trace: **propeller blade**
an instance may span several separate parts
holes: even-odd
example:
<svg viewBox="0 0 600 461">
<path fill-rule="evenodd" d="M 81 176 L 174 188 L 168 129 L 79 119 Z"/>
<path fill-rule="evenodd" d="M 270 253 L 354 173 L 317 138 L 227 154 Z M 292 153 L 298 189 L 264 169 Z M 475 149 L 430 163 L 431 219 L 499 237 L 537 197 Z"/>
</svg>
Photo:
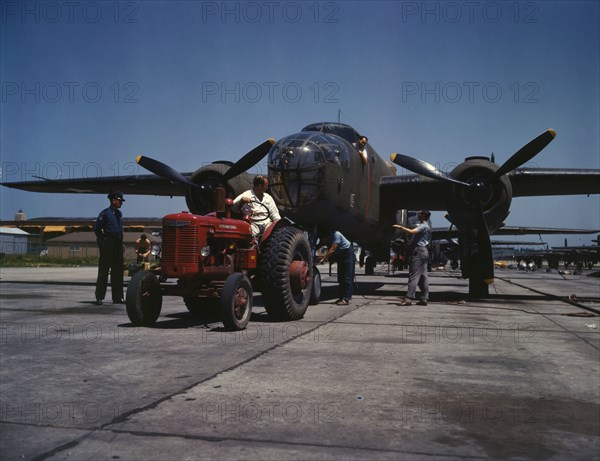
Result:
<svg viewBox="0 0 600 461">
<path fill-rule="evenodd" d="M 140 165 L 153 173 L 170 181 L 173 183 L 177 183 L 196 188 L 202 188 L 180 173 L 167 165 L 154 159 L 140 155 L 136 157 L 136 162 Z"/>
<path fill-rule="evenodd" d="M 548 129 L 524 146 L 505 162 L 495 173 L 493 177 L 495 179 L 515 169 L 529 161 L 545 148 L 556 136 L 556 131 L 552 129 Z"/>
<path fill-rule="evenodd" d="M 483 210 L 482 208 L 478 216 L 477 239 L 478 251 L 479 255 L 481 276 L 485 283 L 489 285 L 494 282 L 494 269 L 492 247 L 487 225 Z"/>
<path fill-rule="evenodd" d="M 240 159 L 225 173 L 224 178 L 226 181 L 250 169 L 263 159 L 275 142 L 275 139 L 271 138 L 256 147 L 246 154 Z"/>
<path fill-rule="evenodd" d="M 396 153 L 392 153 L 390 157 L 392 162 L 408 170 L 423 176 L 456 184 L 469 187 L 470 184 L 457 180 L 447 175 L 430 164 L 422 160 Z"/>
</svg>

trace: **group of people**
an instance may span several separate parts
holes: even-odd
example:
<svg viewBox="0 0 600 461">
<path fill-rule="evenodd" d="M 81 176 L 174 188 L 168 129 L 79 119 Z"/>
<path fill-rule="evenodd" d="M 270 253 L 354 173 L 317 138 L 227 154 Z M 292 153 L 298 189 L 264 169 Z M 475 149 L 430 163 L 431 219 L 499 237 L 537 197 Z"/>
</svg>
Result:
<svg viewBox="0 0 600 461">
<path fill-rule="evenodd" d="M 428 250 L 432 235 L 429 220 L 431 213 L 427 210 L 422 210 L 418 213 L 419 223 L 414 229 L 395 224 L 394 227 L 412 236 L 409 247 L 409 278 L 406 296 L 400 300 L 400 305 L 404 306 L 411 305 L 416 299 L 416 288 L 420 288 L 420 300 L 415 304 L 423 306 L 427 306 L 429 295 L 428 268 L 429 254 Z M 355 256 L 351 242 L 342 234 L 338 231 L 334 231 L 329 234 L 325 233 L 320 236 L 321 242 L 328 245 L 327 251 L 320 261 L 325 262 L 329 261 L 338 263 L 338 299 L 335 303 L 339 305 L 347 305 L 352 297 L 354 281 Z"/>
<path fill-rule="evenodd" d="M 123 229 L 121 207 L 125 200 L 122 192 L 115 192 L 108 195 L 110 206 L 101 211 L 95 223 L 94 228 L 100 253 L 95 295 L 97 305 L 102 305 L 106 293 L 109 273 L 111 280 L 111 291 L 113 303 L 124 303 L 123 292 Z M 406 297 L 401 300 L 400 305 L 411 305 L 416 297 L 416 287 L 420 288 L 421 295 L 417 305 L 427 305 L 429 295 L 428 282 L 428 247 L 431 241 L 431 228 L 428 221 L 431 214 L 426 210 L 421 210 L 418 215 L 420 224 L 413 229 L 398 225 L 393 226 L 412 236 L 409 251 L 410 258 L 409 267 L 409 281 Z M 355 255 L 352 244 L 342 233 L 336 230 L 331 231 L 323 230 L 319 236 L 320 243 L 327 246 L 326 253 L 320 258 L 320 262 L 337 262 L 338 298 L 335 304 L 348 306 L 353 294 L 355 271 Z M 280 214 L 272 197 L 266 192 L 269 184 L 268 180 L 265 176 L 257 175 L 254 179 L 252 188 L 236 197 L 233 202 L 233 210 L 244 215 L 250 223 L 252 236 L 258 239 L 270 223 L 280 219 Z M 136 252 L 139 262 L 146 260 L 150 253 L 152 244 L 145 234 L 136 241 Z"/>
<path fill-rule="evenodd" d="M 99 262 L 95 293 L 96 305 L 102 305 L 107 292 L 108 279 L 110 273 L 111 291 L 113 304 L 121 304 L 125 302 L 123 293 L 124 261 L 123 228 L 121 207 L 125 200 L 122 192 L 114 192 L 107 195 L 110 202 L 109 206 L 100 212 L 93 228 L 96 237 L 99 250 Z M 232 210 L 243 215 L 250 223 L 252 235 L 257 238 L 262 234 L 271 222 L 281 219 L 276 205 L 273 199 L 266 191 L 269 185 L 268 178 L 258 174 L 253 181 L 253 188 L 239 195 L 233 202 Z M 147 261 L 151 251 L 152 243 L 144 233 L 136 240 L 136 247 L 137 263 Z"/>
</svg>

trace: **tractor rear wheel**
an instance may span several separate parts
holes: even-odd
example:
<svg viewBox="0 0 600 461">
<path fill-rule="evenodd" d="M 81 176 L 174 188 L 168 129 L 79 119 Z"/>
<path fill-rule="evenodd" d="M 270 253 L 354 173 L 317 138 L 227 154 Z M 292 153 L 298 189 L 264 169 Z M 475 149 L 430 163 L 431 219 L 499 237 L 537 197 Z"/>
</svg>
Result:
<svg viewBox="0 0 600 461">
<path fill-rule="evenodd" d="M 136 326 L 153 326 L 159 316 L 162 306 L 162 295 L 160 283 L 158 279 L 152 272 L 146 271 L 139 271 L 131 279 L 126 294 L 126 308 L 129 319 Z"/>
<path fill-rule="evenodd" d="M 313 265 L 311 249 L 308 240 L 305 235 L 299 228 L 291 227 L 277 228 L 265 243 L 261 253 L 262 254 L 260 267 L 261 275 L 261 286 L 265 307 L 270 317 L 276 320 L 287 321 L 296 320 L 303 317 L 309 304 L 313 282 Z"/>
</svg>

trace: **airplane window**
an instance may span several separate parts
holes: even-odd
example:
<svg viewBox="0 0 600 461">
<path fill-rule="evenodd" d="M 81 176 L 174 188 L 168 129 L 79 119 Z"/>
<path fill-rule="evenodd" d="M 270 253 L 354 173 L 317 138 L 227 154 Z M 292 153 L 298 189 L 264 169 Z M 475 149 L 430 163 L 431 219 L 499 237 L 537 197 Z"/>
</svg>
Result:
<svg viewBox="0 0 600 461">
<path fill-rule="evenodd" d="M 271 193 L 276 202 L 284 207 L 292 207 L 304 205 L 309 203 L 317 198 L 320 192 L 324 177 L 322 169 L 314 169 L 306 171 L 301 171 L 291 170 L 279 172 L 272 172 Z"/>
<path fill-rule="evenodd" d="M 271 147 L 268 156 L 268 163 L 270 175 L 270 191 L 279 206 L 284 209 L 307 204 L 315 200 L 319 195 L 323 186 L 327 164 L 334 164 L 348 168 L 352 147 L 344 140 L 326 133 L 311 131 L 305 131 L 281 139 Z"/>
<path fill-rule="evenodd" d="M 349 155 L 348 150 L 345 145 L 333 144 L 329 143 L 327 144 L 323 144 L 320 146 L 324 154 L 327 161 L 334 164 L 347 167 L 349 166 Z"/>
<path fill-rule="evenodd" d="M 270 151 L 268 156 L 269 166 L 276 169 L 305 168 L 312 166 L 316 166 L 326 161 L 326 162 L 349 167 L 349 146 L 345 143 L 335 138 L 319 132 L 306 131 L 282 139 L 273 146 Z"/>
<path fill-rule="evenodd" d="M 309 125 L 301 131 L 312 131 L 326 133 L 330 133 L 338 136 L 346 140 L 351 144 L 356 142 L 358 138 L 358 134 L 353 128 L 348 125 L 341 124 L 325 123 L 319 123 L 315 124 Z"/>
</svg>

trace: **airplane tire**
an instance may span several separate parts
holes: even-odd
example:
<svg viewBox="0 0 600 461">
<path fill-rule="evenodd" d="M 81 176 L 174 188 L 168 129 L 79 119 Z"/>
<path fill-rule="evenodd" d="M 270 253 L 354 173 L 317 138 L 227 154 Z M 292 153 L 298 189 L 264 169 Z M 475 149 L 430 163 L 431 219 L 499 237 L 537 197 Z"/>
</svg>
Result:
<svg viewBox="0 0 600 461">
<path fill-rule="evenodd" d="M 126 294 L 126 308 L 129 319 L 136 326 L 153 326 L 159 316 L 162 306 L 162 296 L 160 283 L 158 279 L 152 272 L 146 271 L 139 271 L 131 279 Z"/>
<path fill-rule="evenodd" d="M 313 267 L 313 286 L 311 292 L 309 301 L 309 305 L 315 305 L 319 304 L 321 295 L 321 291 L 322 287 L 320 273 L 317 267 Z"/>
<path fill-rule="evenodd" d="M 304 316 L 309 303 L 313 282 L 313 264 L 310 246 L 306 237 L 302 231 L 294 227 L 283 227 L 276 230 L 264 244 L 261 261 L 261 285 L 265 308 L 272 319 L 283 321 L 298 320 Z M 303 288 L 293 281 L 291 275 L 291 264 L 301 262 L 306 264 L 307 278 Z"/>
<path fill-rule="evenodd" d="M 483 263 L 481 255 L 477 250 L 469 256 L 465 262 L 467 262 L 469 285 L 469 298 L 474 299 L 487 298 L 489 295 L 489 286 L 480 275 L 483 271 Z"/>
<path fill-rule="evenodd" d="M 225 281 L 221 298 L 221 318 L 226 330 L 231 331 L 235 331 L 244 330 L 250 320 L 253 302 L 253 295 L 251 283 L 245 275 L 241 273 L 231 273 Z"/>
<path fill-rule="evenodd" d="M 486 284 L 484 280 L 474 276 L 469 278 L 469 298 L 474 299 L 485 298 L 489 296 L 489 285 Z"/>
</svg>

